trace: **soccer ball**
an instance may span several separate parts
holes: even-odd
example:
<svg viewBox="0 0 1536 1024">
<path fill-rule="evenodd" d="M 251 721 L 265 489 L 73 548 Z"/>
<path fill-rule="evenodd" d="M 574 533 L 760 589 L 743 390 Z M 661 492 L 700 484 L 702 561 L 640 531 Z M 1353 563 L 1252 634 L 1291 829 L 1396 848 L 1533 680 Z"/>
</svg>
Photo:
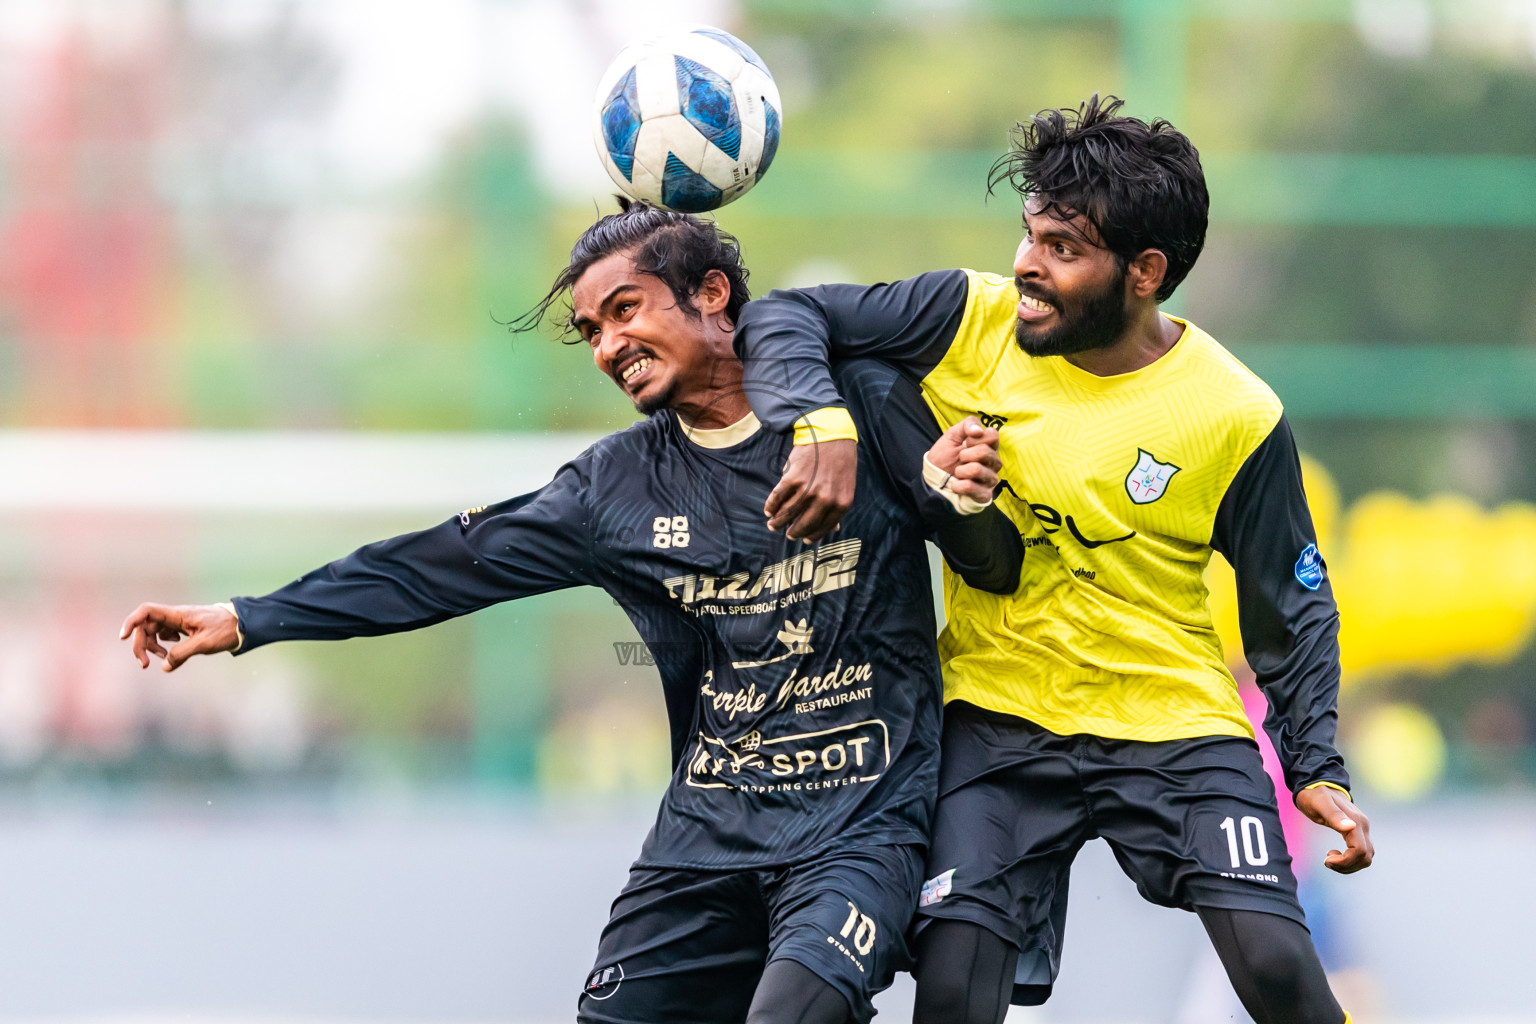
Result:
<svg viewBox="0 0 1536 1024">
<path fill-rule="evenodd" d="M 765 174 L 777 150 L 782 121 L 781 102 L 772 76 L 759 56 L 747 45 L 725 31 L 705 26 L 692 26 L 636 40 L 624 48 L 601 77 L 594 105 L 593 137 L 604 166 L 615 183 L 629 195 L 675 211 L 696 213 L 714 209 L 740 197 Z"/>
</svg>

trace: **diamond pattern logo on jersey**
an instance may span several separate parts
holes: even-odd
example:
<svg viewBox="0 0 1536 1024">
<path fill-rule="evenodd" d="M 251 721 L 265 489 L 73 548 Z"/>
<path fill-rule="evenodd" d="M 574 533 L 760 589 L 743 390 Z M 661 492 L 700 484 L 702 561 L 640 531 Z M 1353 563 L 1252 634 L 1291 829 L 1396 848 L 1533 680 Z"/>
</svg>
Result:
<svg viewBox="0 0 1536 1024">
<path fill-rule="evenodd" d="M 690 536 L 687 516 L 654 517 L 653 528 L 653 548 L 684 548 L 689 546 Z"/>
<path fill-rule="evenodd" d="M 1146 504 L 1157 500 L 1164 494 L 1173 476 L 1180 471 L 1180 467 L 1159 461 L 1149 452 L 1138 448 L 1138 460 L 1126 478 L 1125 485 L 1129 497 L 1137 504 Z"/>
</svg>

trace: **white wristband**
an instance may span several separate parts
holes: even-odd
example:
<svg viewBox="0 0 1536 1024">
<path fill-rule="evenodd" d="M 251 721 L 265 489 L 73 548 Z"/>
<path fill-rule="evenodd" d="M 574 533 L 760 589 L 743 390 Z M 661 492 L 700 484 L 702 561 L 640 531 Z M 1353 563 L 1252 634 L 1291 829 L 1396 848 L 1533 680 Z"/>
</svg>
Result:
<svg viewBox="0 0 1536 1024">
<path fill-rule="evenodd" d="M 227 611 L 235 618 L 237 635 L 237 643 L 236 647 L 232 649 L 231 653 L 237 653 L 243 647 L 244 637 L 240 624 L 238 611 L 232 602 L 227 601 L 225 602 L 218 602 L 215 606 Z"/>
<path fill-rule="evenodd" d="M 990 498 L 985 502 L 979 502 L 968 496 L 957 493 L 951 489 L 952 474 L 937 467 L 925 454 L 923 461 L 923 479 L 928 486 L 947 500 L 956 511 L 963 515 L 976 514 L 986 509 L 992 503 Z"/>
</svg>

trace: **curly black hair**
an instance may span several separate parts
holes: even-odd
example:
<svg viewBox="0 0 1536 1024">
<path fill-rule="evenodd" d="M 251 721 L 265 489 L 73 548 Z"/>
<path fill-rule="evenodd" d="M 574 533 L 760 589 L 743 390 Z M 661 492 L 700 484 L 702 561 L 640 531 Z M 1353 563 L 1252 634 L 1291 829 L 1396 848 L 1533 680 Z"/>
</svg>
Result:
<svg viewBox="0 0 1536 1024">
<path fill-rule="evenodd" d="M 567 267 L 560 272 L 543 298 L 528 312 L 510 323 L 512 332 L 529 331 L 542 323 L 552 306 L 571 290 L 590 266 L 615 253 L 628 252 L 634 257 L 637 272 L 656 276 L 667 285 L 682 310 L 696 318 L 700 315 L 692 300 L 710 270 L 720 270 L 730 282 L 730 297 L 724 312 L 733 325 L 749 298 L 748 271 L 743 262 L 738 240 L 716 224 L 688 214 L 665 210 L 645 201 L 616 196 L 620 211 L 600 218 L 584 231 L 573 247 Z M 573 331 L 570 309 L 558 324 L 566 336 Z"/>
<path fill-rule="evenodd" d="M 1203 248 L 1208 222 L 1209 198 L 1198 152 L 1187 137 L 1162 118 L 1149 123 L 1133 117 L 1116 115 L 1124 100 L 1096 93 L 1076 110 L 1047 109 L 1014 126 L 1011 150 L 993 164 L 987 181 L 989 195 L 1004 180 L 1027 201 L 1033 198 L 1042 203 L 1042 211 L 1065 220 L 1084 217 L 1122 266 L 1147 249 L 1160 250 L 1169 266 L 1155 298 L 1164 302 L 1189 273 Z"/>
</svg>

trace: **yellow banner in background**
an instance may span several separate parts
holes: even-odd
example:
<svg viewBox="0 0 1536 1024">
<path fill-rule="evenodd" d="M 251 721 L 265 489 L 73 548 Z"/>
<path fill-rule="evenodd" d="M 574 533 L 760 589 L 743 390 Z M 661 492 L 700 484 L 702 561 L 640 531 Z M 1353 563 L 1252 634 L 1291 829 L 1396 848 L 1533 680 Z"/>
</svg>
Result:
<svg viewBox="0 0 1536 1024">
<path fill-rule="evenodd" d="M 1498 665 L 1512 661 L 1527 648 L 1536 629 L 1536 506 L 1518 501 L 1488 511 L 1461 495 L 1437 495 L 1419 502 L 1394 492 L 1374 492 L 1342 510 L 1336 483 L 1321 464 L 1303 456 L 1303 473 L 1319 540 L 1340 609 L 1343 686 L 1401 673 L 1435 674 L 1468 664 Z M 1243 662 L 1233 571 L 1218 554 L 1206 573 L 1214 619 L 1231 666 Z"/>
</svg>

